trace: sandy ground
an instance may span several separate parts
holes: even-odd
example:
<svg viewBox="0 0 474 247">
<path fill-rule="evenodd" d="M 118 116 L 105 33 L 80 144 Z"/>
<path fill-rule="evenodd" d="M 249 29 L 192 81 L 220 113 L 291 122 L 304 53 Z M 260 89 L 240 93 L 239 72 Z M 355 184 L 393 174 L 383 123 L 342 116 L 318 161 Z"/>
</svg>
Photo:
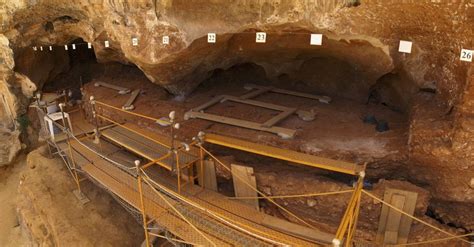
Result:
<svg viewBox="0 0 474 247">
<path fill-rule="evenodd" d="M 29 246 L 31 243 L 26 234 L 21 230 L 16 213 L 17 191 L 20 179 L 20 175 L 22 171 L 26 166 L 26 155 L 21 155 L 14 164 L 0 168 L 0 246 Z"/>
</svg>

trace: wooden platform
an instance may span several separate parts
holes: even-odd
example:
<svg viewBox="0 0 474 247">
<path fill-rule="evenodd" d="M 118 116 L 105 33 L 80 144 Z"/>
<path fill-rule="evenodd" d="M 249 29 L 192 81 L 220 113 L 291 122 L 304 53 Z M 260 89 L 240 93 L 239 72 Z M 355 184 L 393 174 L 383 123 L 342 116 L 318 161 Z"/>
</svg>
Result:
<svg viewBox="0 0 474 247">
<path fill-rule="evenodd" d="M 165 155 L 169 153 L 169 148 L 164 145 L 146 138 L 126 128 L 120 126 L 116 126 L 105 130 L 101 132 L 101 135 L 121 146 L 122 146 L 136 154 L 137 154 L 151 161 L 157 160 Z M 185 165 L 198 160 L 198 158 L 192 154 L 184 151 L 179 152 L 179 161 L 181 166 L 184 167 Z M 172 155 L 160 161 L 155 162 L 161 166 L 168 170 L 172 170 L 176 162 L 173 154 Z"/>
</svg>

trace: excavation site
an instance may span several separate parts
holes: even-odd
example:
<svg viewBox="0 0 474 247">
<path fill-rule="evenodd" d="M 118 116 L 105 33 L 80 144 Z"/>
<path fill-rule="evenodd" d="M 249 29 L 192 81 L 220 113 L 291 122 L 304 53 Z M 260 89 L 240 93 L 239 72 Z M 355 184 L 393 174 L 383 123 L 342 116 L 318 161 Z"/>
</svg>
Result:
<svg viewBox="0 0 474 247">
<path fill-rule="evenodd" d="M 467 0 L 337 0 L 263 0 L 259 1 L 193 0 L 131 0 L 35 1 L 13 0 L 0 2 L 0 246 L 361 246 L 474 246 L 474 66 L 472 62 L 474 46 L 474 2 Z"/>
</svg>

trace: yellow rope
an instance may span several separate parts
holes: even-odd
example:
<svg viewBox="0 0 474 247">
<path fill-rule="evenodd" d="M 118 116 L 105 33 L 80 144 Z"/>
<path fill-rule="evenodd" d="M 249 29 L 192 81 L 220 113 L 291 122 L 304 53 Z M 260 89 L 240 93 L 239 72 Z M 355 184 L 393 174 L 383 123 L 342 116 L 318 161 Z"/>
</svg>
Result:
<svg viewBox="0 0 474 247">
<path fill-rule="evenodd" d="M 165 120 L 152 117 L 137 113 L 128 111 L 122 109 L 105 103 L 95 100 L 96 103 L 113 109 L 126 113 L 132 115 L 140 117 L 154 121 L 160 123 L 166 124 L 170 124 L 170 122 Z"/>
<path fill-rule="evenodd" d="M 157 190 L 152 186 L 148 180 L 149 179 L 145 177 L 144 176 L 143 181 L 148 184 L 153 191 L 160 196 L 163 201 L 171 208 L 186 222 L 197 232 L 208 241 L 208 242 L 217 247 L 217 245 L 211 240 L 193 224 L 180 212 Z M 143 170 L 140 171 L 144 172 Z"/>
<path fill-rule="evenodd" d="M 150 232 L 149 234 L 156 237 L 162 238 L 164 239 L 173 241 L 181 243 L 190 245 L 195 246 L 200 246 L 197 244 L 193 243 L 184 241 L 179 239 L 173 238 L 169 238 L 165 236 L 158 234 Z"/>
<path fill-rule="evenodd" d="M 350 190 L 346 190 L 329 192 L 315 193 L 302 194 L 292 195 L 280 195 L 270 196 L 262 197 L 264 196 L 250 197 L 227 197 L 227 199 L 235 200 L 254 199 L 264 199 L 268 198 L 275 199 L 292 198 L 309 197 L 332 195 L 348 193 L 355 191 L 352 189 Z"/>
<path fill-rule="evenodd" d="M 145 135 L 131 128 L 117 122 L 99 114 L 95 114 L 99 117 L 105 120 L 115 124 L 130 131 L 147 139 L 151 141 L 164 146 L 167 148 L 171 147 L 170 146 L 163 143 Z"/>
<path fill-rule="evenodd" d="M 438 242 L 445 241 L 453 239 L 465 237 L 474 236 L 474 233 L 470 233 L 468 234 L 460 235 L 456 236 L 443 238 L 432 240 L 423 241 L 419 242 L 409 243 L 404 244 L 388 245 L 386 246 L 406 246 L 419 245 L 433 243 Z"/>
<path fill-rule="evenodd" d="M 428 226 L 434 229 L 444 233 L 452 237 L 453 238 L 458 238 L 461 236 L 457 236 L 451 233 L 446 231 L 418 218 L 411 215 L 395 207 L 381 199 L 370 193 L 365 190 L 362 190 L 363 193 L 376 200 L 391 208 L 400 213 L 412 219 Z M 468 241 L 460 238 L 459 240 L 463 241 L 467 243 L 471 243 Z"/>
<path fill-rule="evenodd" d="M 248 186 L 253 190 L 264 197 L 266 199 L 272 203 L 285 212 L 294 217 L 301 222 L 309 227 L 313 229 L 317 229 L 316 228 L 307 222 L 296 215 L 277 203 L 272 199 L 267 197 L 264 193 L 260 191 L 247 182 L 242 178 L 236 174 L 235 178 L 236 177 Z M 215 160 L 222 166 L 230 172 L 231 172 L 230 168 L 224 165 L 224 164 L 201 145 L 200 147 L 202 148 L 204 152 L 206 152 L 209 156 Z"/>
<path fill-rule="evenodd" d="M 275 241 L 271 239 L 267 238 L 251 232 L 246 229 L 250 229 L 253 231 L 266 236 L 275 238 L 281 240 L 276 236 L 269 234 L 251 226 L 241 223 L 213 210 L 207 209 L 206 207 L 202 206 L 198 203 L 188 199 L 185 197 L 180 195 L 166 187 L 159 184 L 151 179 L 142 168 L 142 171 L 145 177 L 158 187 L 168 193 L 169 193 L 192 206 L 201 210 L 220 220 L 233 227 L 249 234 L 255 237 L 274 244 L 281 246 L 290 246 L 281 242 Z"/>
</svg>

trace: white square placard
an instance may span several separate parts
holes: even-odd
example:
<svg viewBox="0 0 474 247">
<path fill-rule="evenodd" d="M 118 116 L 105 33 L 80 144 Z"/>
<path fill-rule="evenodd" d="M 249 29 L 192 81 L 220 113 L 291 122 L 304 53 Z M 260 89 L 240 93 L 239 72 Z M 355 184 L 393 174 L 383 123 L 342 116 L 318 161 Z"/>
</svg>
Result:
<svg viewBox="0 0 474 247">
<path fill-rule="evenodd" d="M 92 47 L 92 45 L 89 41 L 88 43 L 88 49 L 91 49 Z"/>
<path fill-rule="evenodd" d="M 107 39 L 104 43 L 104 44 L 107 49 L 110 45 L 109 41 Z"/>
<path fill-rule="evenodd" d="M 170 40 L 169 36 L 163 36 L 162 41 L 163 44 L 168 45 L 170 41 Z"/>
<path fill-rule="evenodd" d="M 256 43 L 265 43 L 266 41 L 266 33 L 264 32 L 257 32 L 256 35 Z"/>
<path fill-rule="evenodd" d="M 208 43 L 216 43 L 216 33 L 208 33 L 208 35 L 207 39 Z"/>
<path fill-rule="evenodd" d="M 472 62 L 474 51 L 474 50 L 463 49 L 461 50 L 460 59 L 461 61 Z"/>
<path fill-rule="evenodd" d="M 322 39 L 323 35 L 321 34 L 311 34 L 310 43 L 310 45 L 320 45 L 318 46 L 322 45 Z"/>
<path fill-rule="evenodd" d="M 411 53 L 412 47 L 412 43 L 411 41 L 407 41 L 401 40 L 399 46 L 399 52 L 406 53 Z"/>
<path fill-rule="evenodd" d="M 132 46 L 138 46 L 138 38 L 132 38 Z"/>
</svg>

